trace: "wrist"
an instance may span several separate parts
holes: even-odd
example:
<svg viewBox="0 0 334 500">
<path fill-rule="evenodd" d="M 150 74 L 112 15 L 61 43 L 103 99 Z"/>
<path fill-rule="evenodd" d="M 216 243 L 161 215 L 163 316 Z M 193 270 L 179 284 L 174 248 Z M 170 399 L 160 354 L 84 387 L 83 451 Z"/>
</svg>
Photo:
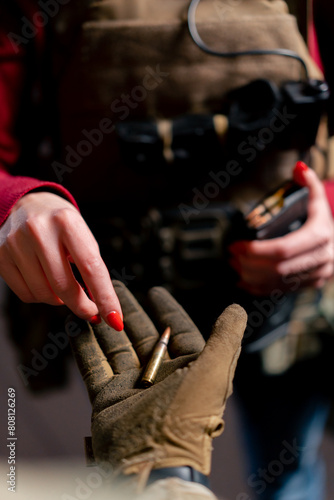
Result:
<svg viewBox="0 0 334 500">
<path fill-rule="evenodd" d="M 116 482 L 123 489 L 127 489 L 129 488 L 141 491 L 151 485 L 158 481 L 169 479 L 179 479 L 182 481 L 199 484 L 209 489 L 210 487 L 209 477 L 198 471 L 190 466 L 180 466 L 176 467 L 165 467 L 151 470 L 147 475 L 143 470 L 143 474 L 131 474 L 127 475 L 123 474 L 118 475 Z"/>
<path fill-rule="evenodd" d="M 30 207 L 39 208 L 50 208 L 57 209 L 66 207 L 77 211 L 77 208 L 68 199 L 57 193 L 38 189 L 30 191 L 17 200 L 15 204 L 12 208 L 11 213 L 20 209 L 25 209 Z"/>
<path fill-rule="evenodd" d="M 209 477 L 189 466 L 180 466 L 178 467 L 168 467 L 157 469 L 152 470 L 149 476 L 146 484 L 149 485 L 154 482 L 158 480 L 174 477 L 180 478 L 185 481 L 194 482 L 201 484 L 209 488 Z"/>
</svg>

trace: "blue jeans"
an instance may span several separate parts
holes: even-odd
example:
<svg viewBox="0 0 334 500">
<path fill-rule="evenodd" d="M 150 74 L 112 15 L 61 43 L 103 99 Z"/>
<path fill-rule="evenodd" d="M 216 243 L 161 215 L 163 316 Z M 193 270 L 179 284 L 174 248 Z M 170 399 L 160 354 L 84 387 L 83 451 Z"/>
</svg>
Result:
<svg viewBox="0 0 334 500">
<path fill-rule="evenodd" d="M 330 404 L 329 399 L 322 391 L 322 367 L 321 360 L 317 359 L 300 362 L 282 376 L 267 376 L 262 373 L 260 360 L 257 354 L 243 356 L 237 369 L 235 385 L 241 411 L 242 430 L 248 462 L 249 472 L 247 482 L 254 498 L 261 500 L 325 500 L 325 468 L 319 452 Z"/>
</svg>

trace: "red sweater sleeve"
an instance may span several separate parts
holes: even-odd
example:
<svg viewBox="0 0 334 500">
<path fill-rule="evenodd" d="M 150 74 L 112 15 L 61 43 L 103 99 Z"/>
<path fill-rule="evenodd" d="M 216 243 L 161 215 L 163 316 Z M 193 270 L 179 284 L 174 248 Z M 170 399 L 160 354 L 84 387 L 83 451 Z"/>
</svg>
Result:
<svg viewBox="0 0 334 500">
<path fill-rule="evenodd" d="M 332 212 L 334 218 L 334 180 L 328 180 L 324 182 L 324 185 L 326 193 L 327 198 Z"/>
<path fill-rule="evenodd" d="M 8 33 L 11 33 L 13 25 L 11 24 L 9 16 L 4 15 L 0 27 L 0 225 L 4 222 L 14 204 L 26 193 L 37 188 L 44 188 L 48 191 L 52 191 L 58 193 L 66 198 L 76 205 L 75 201 L 71 194 L 63 187 L 57 184 L 28 177 L 20 177 L 11 175 L 10 170 L 16 162 L 20 153 L 20 146 L 15 134 L 15 124 L 18 116 L 22 93 L 24 85 L 26 72 L 25 63 L 25 48 L 22 43 L 19 47 L 8 37 Z"/>
</svg>

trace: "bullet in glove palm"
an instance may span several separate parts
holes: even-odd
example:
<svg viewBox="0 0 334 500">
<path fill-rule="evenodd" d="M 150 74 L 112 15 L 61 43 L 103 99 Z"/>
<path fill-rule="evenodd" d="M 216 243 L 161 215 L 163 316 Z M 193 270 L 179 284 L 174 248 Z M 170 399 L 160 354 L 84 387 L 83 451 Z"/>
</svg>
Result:
<svg viewBox="0 0 334 500">
<path fill-rule="evenodd" d="M 162 364 L 155 384 L 147 389 L 140 388 L 140 378 L 159 336 L 154 324 L 124 285 L 116 281 L 114 285 L 124 313 L 125 331 L 118 333 L 103 323 L 93 327 L 85 324 L 80 335 L 72 339 L 72 346 L 93 406 L 92 421 L 92 441 L 95 460 L 99 463 L 108 463 L 125 474 L 138 473 L 146 467 L 158 468 L 188 465 L 205 474 L 210 472 L 212 438 L 221 433 L 223 429 L 222 416 L 226 401 L 232 390 L 232 381 L 236 364 L 240 351 L 241 340 L 246 324 L 246 314 L 242 308 L 236 305 L 229 306 L 216 322 L 206 346 L 202 336 L 187 314 L 165 289 L 157 287 L 150 290 L 149 299 L 161 331 L 170 325 L 172 333 L 168 348 L 169 354 Z"/>
</svg>

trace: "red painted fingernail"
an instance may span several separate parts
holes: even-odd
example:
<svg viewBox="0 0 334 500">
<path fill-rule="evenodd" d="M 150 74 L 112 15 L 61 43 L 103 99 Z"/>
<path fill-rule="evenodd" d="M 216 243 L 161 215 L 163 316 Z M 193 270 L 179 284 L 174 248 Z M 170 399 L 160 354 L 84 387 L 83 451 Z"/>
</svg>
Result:
<svg viewBox="0 0 334 500">
<path fill-rule="evenodd" d="M 303 162 L 302 161 L 298 161 L 295 166 L 294 168 L 293 175 L 295 180 L 298 184 L 303 185 L 305 184 L 305 179 L 304 175 L 309 169 L 307 165 Z"/>
<path fill-rule="evenodd" d="M 295 166 L 294 169 L 297 173 L 298 171 L 303 172 L 308 171 L 309 167 L 303 162 L 301 161 L 297 161 Z"/>
<path fill-rule="evenodd" d="M 102 320 L 100 316 L 101 315 L 96 315 L 92 316 L 89 320 L 89 321 L 91 324 L 96 325 L 100 324 Z"/>
<path fill-rule="evenodd" d="M 107 315 L 107 321 L 110 326 L 117 331 L 121 331 L 124 329 L 124 325 L 122 319 L 120 315 L 117 311 L 113 311 Z"/>
</svg>

